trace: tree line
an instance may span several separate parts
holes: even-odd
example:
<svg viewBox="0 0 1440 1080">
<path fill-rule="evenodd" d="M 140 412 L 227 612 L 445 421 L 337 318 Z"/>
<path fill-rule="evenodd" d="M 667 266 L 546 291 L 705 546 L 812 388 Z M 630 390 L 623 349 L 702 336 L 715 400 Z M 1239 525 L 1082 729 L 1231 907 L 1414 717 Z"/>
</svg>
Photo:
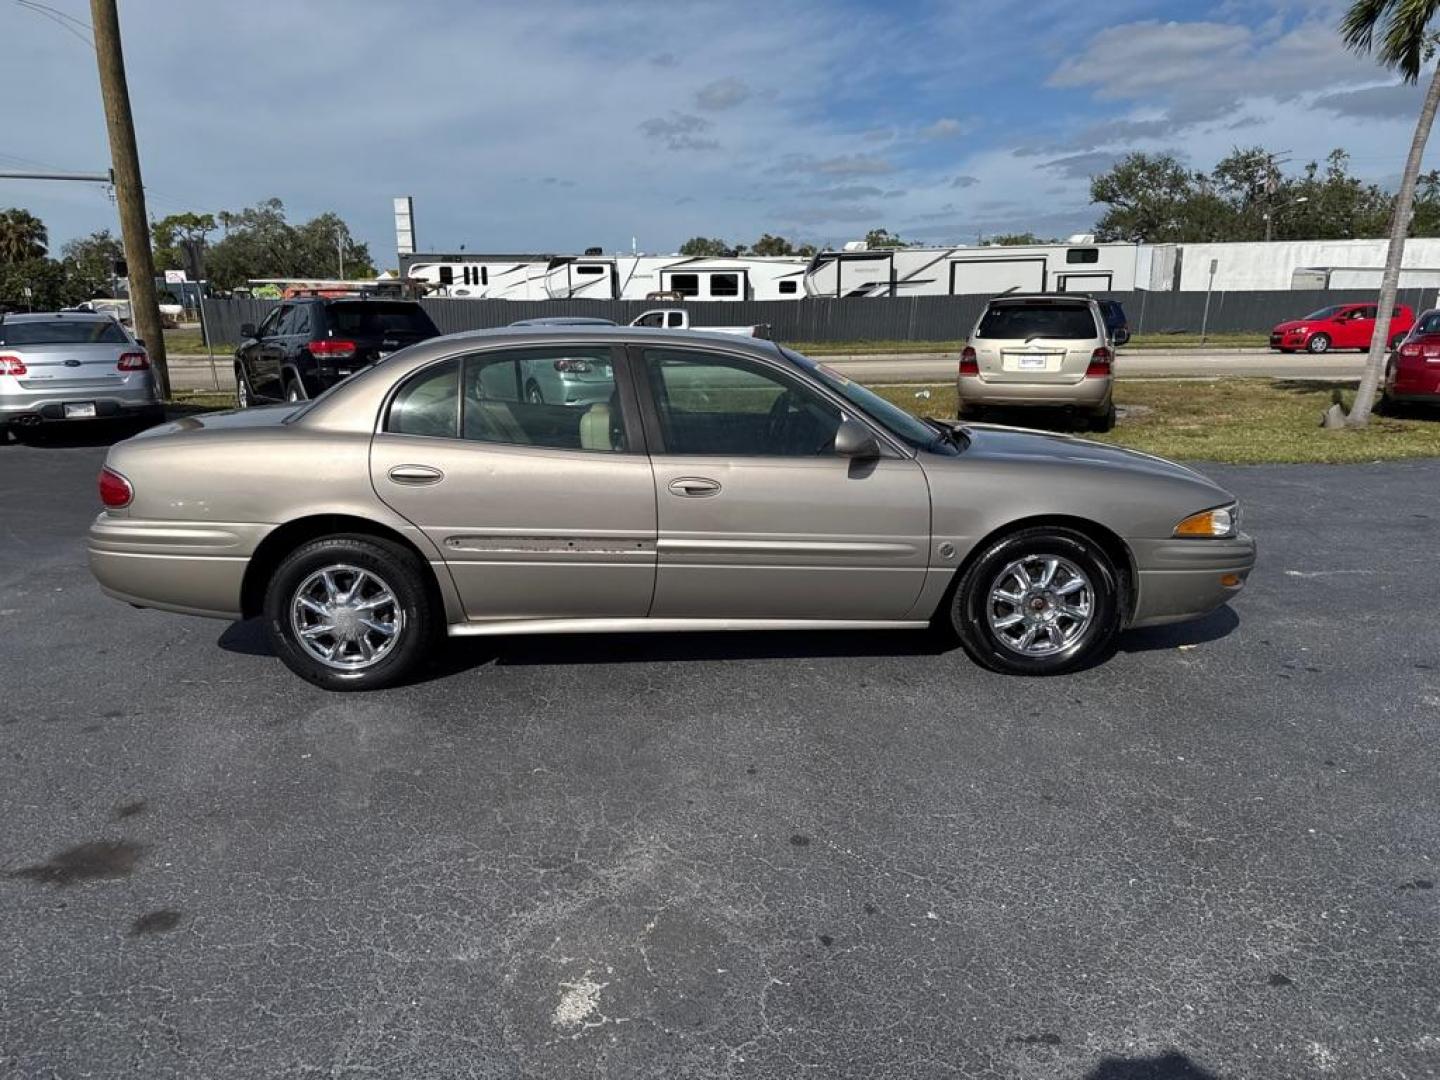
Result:
<svg viewBox="0 0 1440 1080">
<path fill-rule="evenodd" d="M 282 200 L 270 199 L 240 211 L 173 214 L 150 223 L 156 271 L 186 270 L 193 280 L 198 267 L 215 289 L 231 290 L 258 278 L 333 278 L 372 279 L 377 273 L 367 245 L 356 240 L 344 220 L 329 211 L 297 225 L 287 220 Z M 21 208 L 0 210 L 0 308 L 56 309 L 91 299 L 116 295 L 116 266 L 124 260 L 123 244 L 109 229 L 66 242 L 55 256 L 43 221 Z"/>
</svg>

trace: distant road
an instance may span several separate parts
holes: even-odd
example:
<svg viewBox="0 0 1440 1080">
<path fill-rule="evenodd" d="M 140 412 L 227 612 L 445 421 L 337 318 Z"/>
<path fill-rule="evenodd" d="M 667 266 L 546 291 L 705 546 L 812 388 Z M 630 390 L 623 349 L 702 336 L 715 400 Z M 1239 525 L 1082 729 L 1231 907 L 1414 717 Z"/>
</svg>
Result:
<svg viewBox="0 0 1440 1080">
<path fill-rule="evenodd" d="M 1365 356 L 1356 352 L 1321 356 L 1275 354 L 1266 350 L 1121 350 L 1115 365 L 1119 376 L 1180 377 L 1247 376 L 1332 380 L 1358 379 L 1364 370 Z M 920 353 L 885 356 L 826 357 L 821 360 L 857 381 L 866 383 L 903 382 L 946 382 L 955 378 L 957 359 L 955 354 Z"/>
<path fill-rule="evenodd" d="M 1310 380 L 1355 380 L 1362 374 L 1365 356 L 1355 352 L 1314 357 L 1307 354 L 1284 355 L 1261 349 L 1241 350 L 1121 350 L 1116 365 L 1117 374 L 1123 376 L 1178 377 L 1248 376 L 1287 377 Z M 947 382 L 955 378 L 957 358 L 954 353 L 910 353 L 872 356 L 837 356 L 816 358 L 861 383 Z M 171 384 L 178 389 L 210 389 L 215 386 L 207 357 L 177 356 L 171 358 Z M 217 379 L 224 392 L 233 392 L 232 361 L 229 352 L 216 352 Z"/>
</svg>

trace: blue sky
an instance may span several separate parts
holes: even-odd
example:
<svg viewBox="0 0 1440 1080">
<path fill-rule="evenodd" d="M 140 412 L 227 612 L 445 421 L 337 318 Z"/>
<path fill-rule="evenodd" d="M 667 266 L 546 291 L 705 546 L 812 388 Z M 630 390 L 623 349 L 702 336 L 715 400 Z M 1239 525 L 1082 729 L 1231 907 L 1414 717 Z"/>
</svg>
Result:
<svg viewBox="0 0 1440 1080">
<path fill-rule="evenodd" d="M 121 0 L 122 25 L 151 214 L 235 208 L 277 195 L 296 219 L 332 208 L 344 216 L 384 266 L 394 264 L 390 196 L 412 193 L 422 248 L 504 252 L 576 251 L 590 246 L 663 252 L 696 233 L 749 242 L 764 231 L 837 244 L 881 225 L 912 239 L 973 243 L 979 235 L 1011 230 L 1063 235 L 1093 224 L 1087 179 L 1127 150 L 1170 150 L 1203 169 L 1236 145 L 1289 151 L 1296 167 L 1342 146 L 1360 175 L 1391 183 L 1403 164 L 1420 93 L 1339 46 L 1337 2 L 1103 0 L 837 2 L 489 3 L 258 2 L 169 4 Z M 16 0 L 0 0 L 0 100 L 6 101 L 0 166 L 92 170 L 108 164 L 93 53 L 73 32 Z M 53 244 L 115 223 L 114 208 L 94 186 L 0 180 L 0 206 L 23 205 L 48 222 Z M 46 0 L 56 10 L 88 22 L 82 0 Z"/>
</svg>

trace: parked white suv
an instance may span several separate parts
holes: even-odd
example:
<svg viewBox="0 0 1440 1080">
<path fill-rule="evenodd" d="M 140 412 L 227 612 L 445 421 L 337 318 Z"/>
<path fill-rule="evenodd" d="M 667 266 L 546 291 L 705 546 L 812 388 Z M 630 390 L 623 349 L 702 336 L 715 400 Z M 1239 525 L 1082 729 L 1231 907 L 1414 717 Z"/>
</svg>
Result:
<svg viewBox="0 0 1440 1080">
<path fill-rule="evenodd" d="M 1011 294 L 990 299 L 961 353 L 957 382 L 960 418 L 977 419 L 987 407 L 1059 408 L 1085 416 L 1094 431 L 1108 431 L 1114 426 L 1113 379 L 1114 353 L 1099 303 L 1085 294 Z"/>
</svg>

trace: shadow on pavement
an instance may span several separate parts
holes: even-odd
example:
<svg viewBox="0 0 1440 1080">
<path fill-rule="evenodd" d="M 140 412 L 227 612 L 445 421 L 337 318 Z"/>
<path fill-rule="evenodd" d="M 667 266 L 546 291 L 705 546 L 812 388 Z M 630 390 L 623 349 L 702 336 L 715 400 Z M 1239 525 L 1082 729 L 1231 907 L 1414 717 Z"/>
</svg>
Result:
<svg viewBox="0 0 1440 1080">
<path fill-rule="evenodd" d="M 1185 1055 L 1175 1052 L 1148 1058 L 1105 1058 L 1092 1070 L 1085 1074 L 1084 1080 L 1221 1080 L 1216 1074 L 1197 1065 Z"/>
<path fill-rule="evenodd" d="M 954 655 L 957 660 L 968 663 L 955 640 L 942 632 L 923 630 L 897 631 L 821 630 L 813 631 L 769 631 L 523 635 L 509 637 L 448 639 L 437 652 L 427 674 L 419 680 L 441 678 L 489 664 L 519 666 L 746 660 L 779 660 Z M 1116 647 L 1081 669 L 1102 666 L 1114 651 L 1143 652 L 1204 643 L 1225 637 L 1240 624 L 1237 615 L 1227 606 L 1199 621 L 1126 632 L 1120 636 Z M 223 650 L 242 655 L 273 656 L 260 618 L 229 624 L 216 642 Z"/>
<path fill-rule="evenodd" d="M 1225 638 L 1239 626 L 1241 620 L 1231 607 L 1226 605 L 1200 619 L 1187 622 L 1132 630 L 1121 635 L 1117 643 L 1118 650 L 1129 653 L 1178 648 L 1182 646 L 1202 644 Z"/>
</svg>

